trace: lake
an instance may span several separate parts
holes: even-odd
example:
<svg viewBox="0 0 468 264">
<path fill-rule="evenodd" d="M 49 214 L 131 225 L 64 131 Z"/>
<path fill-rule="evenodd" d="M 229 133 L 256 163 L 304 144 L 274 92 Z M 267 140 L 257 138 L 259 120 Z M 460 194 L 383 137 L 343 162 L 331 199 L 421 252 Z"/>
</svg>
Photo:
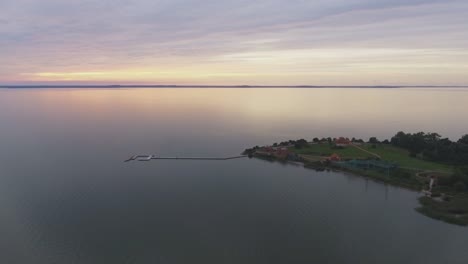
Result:
<svg viewBox="0 0 468 264">
<path fill-rule="evenodd" d="M 287 165 L 248 158 L 225 161 L 197 161 L 165 160 L 123 163 L 134 154 L 154 154 L 168 156 L 232 156 L 251 146 L 269 144 L 290 139 L 345 136 L 366 139 L 372 136 L 387 140 L 397 132 L 436 132 L 455 141 L 468 132 L 467 115 L 468 89 L 443 88 L 383 89 L 298 89 L 172 88 L 150 89 L 52 89 L 0 89 L 0 263 L 133 263 L 349 263 L 467 263 L 468 228 L 448 224 L 428 218 L 415 212 L 419 193 L 370 181 L 362 177 L 336 172 L 318 172 L 294 165 Z"/>
</svg>

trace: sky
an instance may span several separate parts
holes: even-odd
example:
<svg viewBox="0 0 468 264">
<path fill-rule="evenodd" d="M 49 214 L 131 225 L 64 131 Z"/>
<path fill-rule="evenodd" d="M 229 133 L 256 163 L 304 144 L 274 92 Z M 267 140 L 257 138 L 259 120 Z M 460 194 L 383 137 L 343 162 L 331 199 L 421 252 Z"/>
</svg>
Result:
<svg viewBox="0 0 468 264">
<path fill-rule="evenodd" d="M 468 1 L 448 0 L 202 0 L 0 0 L 0 84 L 126 84 L 289 85 L 468 85 Z"/>
</svg>

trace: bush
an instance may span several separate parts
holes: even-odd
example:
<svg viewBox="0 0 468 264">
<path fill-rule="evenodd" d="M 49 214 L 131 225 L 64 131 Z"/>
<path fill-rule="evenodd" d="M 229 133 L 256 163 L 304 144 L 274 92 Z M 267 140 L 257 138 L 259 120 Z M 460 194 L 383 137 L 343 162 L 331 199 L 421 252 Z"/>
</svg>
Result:
<svg viewBox="0 0 468 264">
<path fill-rule="evenodd" d="M 458 181 L 458 182 L 454 184 L 454 187 L 457 192 L 464 192 L 466 190 L 466 186 L 464 182 L 460 181 Z"/>
<path fill-rule="evenodd" d="M 453 183 L 452 178 L 453 177 L 443 176 L 439 176 L 437 180 L 437 184 L 441 186 L 452 186 Z"/>
</svg>

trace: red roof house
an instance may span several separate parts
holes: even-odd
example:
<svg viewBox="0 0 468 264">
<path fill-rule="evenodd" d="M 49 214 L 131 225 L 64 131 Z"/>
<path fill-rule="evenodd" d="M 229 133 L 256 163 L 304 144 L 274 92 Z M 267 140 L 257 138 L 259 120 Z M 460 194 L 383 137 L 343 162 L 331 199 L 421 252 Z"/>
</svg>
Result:
<svg viewBox="0 0 468 264">
<path fill-rule="evenodd" d="M 336 138 L 334 142 L 336 146 L 347 146 L 351 144 L 351 141 L 347 138 L 341 137 L 337 139 Z"/>
<path fill-rule="evenodd" d="M 341 157 L 337 154 L 335 153 L 333 154 L 329 157 L 328 158 L 329 161 L 341 161 Z"/>
</svg>

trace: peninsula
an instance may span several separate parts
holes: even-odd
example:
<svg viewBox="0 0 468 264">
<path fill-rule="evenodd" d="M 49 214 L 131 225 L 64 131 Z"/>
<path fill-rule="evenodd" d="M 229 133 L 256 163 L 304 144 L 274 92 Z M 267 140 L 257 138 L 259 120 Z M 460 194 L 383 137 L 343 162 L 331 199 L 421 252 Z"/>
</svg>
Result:
<svg viewBox="0 0 468 264">
<path fill-rule="evenodd" d="M 456 141 L 452 141 L 447 138 L 442 138 L 438 133 L 409 133 L 399 132 L 390 139 L 382 140 L 372 137 L 365 141 L 361 139 L 341 137 L 337 138 L 314 138 L 309 141 L 304 139 L 284 141 L 267 146 L 256 146 L 245 150 L 243 154 L 253 157 L 273 161 L 302 163 L 305 167 L 317 170 L 336 170 L 348 172 L 393 185 L 419 191 L 423 194 L 419 199 L 421 206 L 415 209 L 424 215 L 450 223 L 468 226 L 468 134 Z"/>
</svg>

